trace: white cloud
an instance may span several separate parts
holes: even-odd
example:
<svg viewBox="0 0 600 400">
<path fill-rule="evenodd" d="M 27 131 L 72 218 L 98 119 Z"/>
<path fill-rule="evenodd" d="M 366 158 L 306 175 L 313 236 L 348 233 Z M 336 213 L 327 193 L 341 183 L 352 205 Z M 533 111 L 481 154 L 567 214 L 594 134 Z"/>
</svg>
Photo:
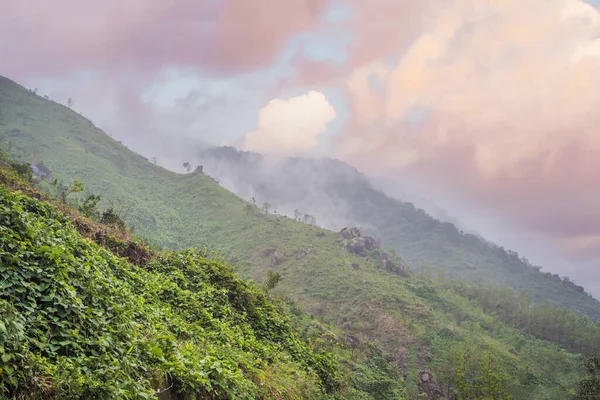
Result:
<svg viewBox="0 0 600 400">
<path fill-rule="evenodd" d="M 244 147 L 248 150 L 279 155 L 288 155 L 297 154 L 316 149 L 319 145 L 319 136 L 327 131 L 327 123 L 333 120 L 336 116 L 336 112 L 323 93 L 312 91 L 307 94 L 286 99 L 276 99 L 272 100 L 260 110 L 257 128 L 245 136 Z"/>
</svg>

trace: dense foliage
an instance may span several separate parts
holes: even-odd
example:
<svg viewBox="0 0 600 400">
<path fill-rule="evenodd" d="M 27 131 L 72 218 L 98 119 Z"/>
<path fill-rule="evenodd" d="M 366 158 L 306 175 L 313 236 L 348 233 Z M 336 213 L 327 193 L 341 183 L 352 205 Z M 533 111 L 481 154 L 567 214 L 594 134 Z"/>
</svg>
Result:
<svg viewBox="0 0 600 400">
<path fill-rule="evenodd" d="M 142 268 L 114 256 L 99 246 L 81 237 L 68 220 L 54 207 L 1 188 L 0 193 L 0 347 L 2 366 L 0 377 L 0 393 L 13 398 L 154 398 L 153 389 L 170 387 L 179 393 L 202 393 L 220 398 L 257 398 L 288 397 L 315 398 L 337 386 L 334 364 L 330 356 L 309 350 L 285 318 L 266 299 L 262 289 L 237 279 L 230 269 L 201 252 L 189 251 L 159 255 Z"/>
<path fill-rule="evenodd" d="M 600 399 L 600 357 L 594 356 L 585 360 L 585 370 L 587 376 L 579 383 L 577 394 L 577 400 L 595 400 Z"/>
<path fill-rule="evenodd" d="M 493 313 L 499 316 L 506 322 L 538 337 L 558 344 L 572 352 L 590 355 L 600 354 L 600 322 L 593 320 L 586 315 L 578 312 L 558 307 L 547 301 L 532 304 L 530 296 L 526 293 L 514 291 L 506 287 L 496 287 L 488 285 L 477 285 L 454 282 L 447 284 L 459 294 L 477 302 L 486 312 Z"/>
</svg>

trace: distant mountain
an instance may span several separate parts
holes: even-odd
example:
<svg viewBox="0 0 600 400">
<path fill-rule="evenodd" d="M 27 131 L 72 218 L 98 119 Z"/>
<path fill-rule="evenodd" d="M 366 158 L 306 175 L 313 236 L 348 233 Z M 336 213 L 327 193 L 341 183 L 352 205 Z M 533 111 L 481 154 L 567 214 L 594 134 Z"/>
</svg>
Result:
<svg viewBox="0 0 600 400">
<path fill-rule="evenodd" d="M 203 165 L 206 171 L 220 180 L 224 186 L 246 199 L 253 197 L 260 203 L 267 201 L 279 211 L 292 216 L 295 210 L 315 216 L 318 223 L 332 229 L 339 229 L 344 226 L 355 225 L 363 227 L 365 232 L 376 236 L 384 246 L 393 247 L 413 268 L 428 267 L 444 271 L 448 277 L 479 283 L 503 284 L 517 290 L 530 293 L 534 301 L 549 300 L 558 305 L 580 310 L 595 318 L 600 318 L 600 303 L 567 278 L 543 271 L 515 252 L 492 243 L 475 234 L 463 232 L 450 222 L 442 222 L 410 203 L 395 199 L 376 189 L 366 176 L 347 164 L 333 159 L 311 159 L 295 158 L 272 160 L 255 153 L 239 151 L 231 147 L 220 147 L 203 150 L 198 156 L 196 162 Z"/>
</svg>

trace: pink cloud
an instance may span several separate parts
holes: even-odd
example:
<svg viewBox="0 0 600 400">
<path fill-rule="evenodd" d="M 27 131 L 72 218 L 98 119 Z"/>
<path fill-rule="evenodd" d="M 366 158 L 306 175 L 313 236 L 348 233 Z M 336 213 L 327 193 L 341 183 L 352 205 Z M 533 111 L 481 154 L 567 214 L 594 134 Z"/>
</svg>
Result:
<svg viewBox="0 0 600 400">
<path fill-rule="evenodd" d="M 215 2 L 188 0 L 169 1 L 151 0 L 84 2 L 73 0 L 58 0 L 51 2 L 41 2 L 33 0 L 4 0 L 2 17 L 0 15 L 0 46 L 3 56 L 1 72 L 17 78 L 35 75 L 58 75 L 85 68 L 106 69 L 129 67 L 147 69 L 157 69 L 170 65 L 194 66 L 220 73 L 233 73 L 266 66 L 285 45 L 289 37 L 318 23 L 318 16 L 325 9 L 328 0 L 291 0 L 283 2 L 276 0 L 253 2 L 230 0 Z"/>
<path fill-rule="evenodd" d="M 467 201 L 488 209 L 522 229 L 551 238 L 560 237 L 558 245 L 568 257 L 598 254 L 590 249 L 600 245 L 600 214 L 597 210 L 600 194 L 597 184 L 600 180 L 600 135 L 597 128 L 600 124 L 600 78 L 597 73 L 600 69 L 600 13 L 579 0 L 559 1 L 534 0 L 475 3 L 464 0 L 455 0 L 438 4 L 437 12 L 419 11 L 420 25 L 416 36 L 399 22 L 397 30 L 371 32 L 375 37 L 382 35 L 380 46 L 355 59 L 354 69 L 346 77 L 346 90 L 352 101 L 352 117 L 334 149 L 338 155 L 375 174 L 391 176 L 406 176 L 441 187 Z M 427 110 L 430 116 L 427 122 L 417 127 L 408 125 L 406 118 L 415 108 Z M 405 51 L 394 66 L 386 61 L 390 54 L 386 44 L 394 41 Z M 398 15 L 404 4 L 398 2 L 386 15 Z M 385 91 L 377 91 L 370 82 L 376 78 Z M 414 11 L 407 7 L 405 16 L 415 16 Z M 405 48 L 407 38 L 411 44 Z"/>
</svg>

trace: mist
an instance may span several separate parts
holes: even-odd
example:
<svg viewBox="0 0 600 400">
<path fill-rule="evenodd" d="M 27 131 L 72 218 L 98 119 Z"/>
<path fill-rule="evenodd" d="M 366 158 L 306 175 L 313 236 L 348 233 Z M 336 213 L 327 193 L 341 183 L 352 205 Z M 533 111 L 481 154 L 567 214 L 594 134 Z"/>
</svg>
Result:
<svg viewBox="0 0 600 400">
<path fill-rule="evenodd" d="M 516 251 L 533 265 L 542 267 L 542 271 L 569 277 L 596 297 L 600 294 L 592 265 L 575 266 L 553 249 L 549 249 L 544 239 L 518 225 L 500 219 L 494 211 L 473 203 L 469 203 L 452 197 L 451 193 L 424 187 L 417 181 L 396 179 L 392 180 L 365 175 L 349 164 L 329 158 L 274 157 L 253 152 L 240 151 L 232 147 L 213 148 L 199 146 L 196 157 L 188 157 L 196 165 L 202 165 L 205 173 L 218 179 L 221 185 L 246 200 L 253 201 L 260 207 L 267 202 L 272 212 L 295 219 L 297 212 L 314 216 L 318 226 L 337 231 L 346 226 L 357 226 L 386 243 L 386 238 L 379 235 L 377 223 L 369 224 L 370 215 L 358 215 L 356 211 L 356 197 L 375 190 L 380 195 L 367 194 L 369 202 L 379 196 L 396 199 L 402 204 L 411 203 L 424 214 L 444 222 L 452 223 L 459 231 L 470 234 L 508 249 Z M 374 221 L 380 216 L 373 215 Z"/>
</svg>

